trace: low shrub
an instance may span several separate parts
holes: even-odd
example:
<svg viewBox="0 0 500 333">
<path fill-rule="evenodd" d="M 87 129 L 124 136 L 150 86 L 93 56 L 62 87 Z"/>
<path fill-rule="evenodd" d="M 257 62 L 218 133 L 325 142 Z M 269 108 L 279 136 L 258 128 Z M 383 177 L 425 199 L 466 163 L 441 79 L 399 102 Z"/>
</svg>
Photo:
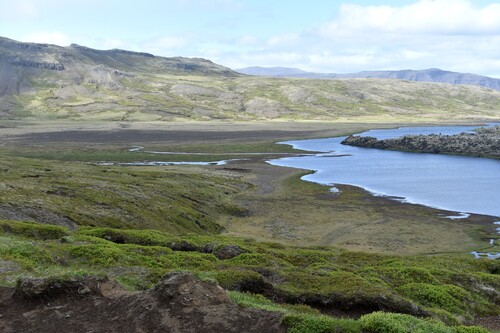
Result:
<svg viewBox="0 0 500 333">
<path fill-rule="evenodd" d="M 361 327 L 364 331 L 372 333 L 453 333 L 452 329 L 439 322 L 434 322 L 417 318 L 409 315 L 392 313 L 378 312 L 373 312 L 373 313 L 365 315 L 360 318 Z"/>
<path fill-rule="evenodd" d="M 354 320 L 344 319 L 337 319 L 323 315 L 299 314 L 301 315 L 287 315 L 283 318 L 283 322 L 288 326 L 287 333 L 357 333 L 361 332 L 361 327 L 360 323 Z"/>
<path fill-rule="evenodd" d="M 448 284 L 444 285 L 434 285 L 423 283 L 410 283 L 402 286 L 397 289 L 401 294 L 415 301 L 424 306 L 427 306 L 432 308 L 443 309 L 452 313 L 459 314 L 465 313 L 469 303 L 472 303 L 472 297 L 469 292 L 458 286 Z"/>
<path fill-rule="evenodd" d="M 173 264 L 176 269 L 185 270 L 210 270 L 214 269 L 215 264 L 219 261 L 214 255 L 210 254 L 201 253 L 195 252 L 179 252 L 175 251 L 170 254 L 163 256 L 173 263 Z"/>
<path fill-rule="evenodd" d="M 84 235 L 98 237 L 119 244 L 153 245 L 165 246 L 170 243 L 171 238 L 161 231 L 153 230 L 133 230 L 129 229 L 125 230 L 108 228 L 95 228 L 83 227 L 79 232 L 79 234 Z"/>
<path fill-rule="evenodd" d="M 272 288 L 272 285 L 268 284 L 260 274 L 256 272 L 251 270 L 239 269 L 226 269 L 213 272 L 212 277 L 218 282 L 220 286 L 226 289 L 247 292 L 258 293 L 262 293 L 271 288 Z"/>
<path fill-rule="evenodd" d="M 69 250 L 69 254 L 73 257 L 80 260 L 83 264 L 91 266 L 112 266 L 118 264 L 119 260 L 123 258 L 125 253 L 116 246 L 111 245 L 95 244 L 85 244 L 81 245 L 72 245 Z"/>
<path fill-rule="evenodd" d="M 376 333 L 488 333 L 488 330 L 475 326 L 446 326 L 441 322 L 430 319 L 420 319 L 409 315 L 392 313 L 378 312 L 373 312 L 373 313 L 365 315 L 360 318 L 361 327 L 365 332 Z"/>
<path fill-rule="evenodd" d="M 43 240 L 55 239 L 59 239 L 70 234 L 69 230 L 67 228 L 60 226 L 44 224 L 33 222 L 12 221 L 6 220 L 0 220 L 0 230 L 5 233 L 17 235 L 25 237 Z"/>
</svg>

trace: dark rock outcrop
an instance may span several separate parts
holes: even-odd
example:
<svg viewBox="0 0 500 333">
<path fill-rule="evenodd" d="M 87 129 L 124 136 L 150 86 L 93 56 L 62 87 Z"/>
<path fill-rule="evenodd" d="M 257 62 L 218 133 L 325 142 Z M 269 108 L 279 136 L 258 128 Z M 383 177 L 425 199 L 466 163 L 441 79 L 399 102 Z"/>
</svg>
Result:
<svg viewBox="0 0 500 333">
<path fill-rule="evenodd" d="M 415 135 L 392 139 L 379 140 L 373 137 L 354 136 L 350 136 L 341 142 L 342 144 L 362 147 L 404 151 L 426 153 L 436 153 L 484 157 L 500 159 L 500 126 L 495 126 L 491 127 L 478 129 L 475 133 L 463 133 L 455 135 Z"/>
<path fill-rule="evenodd" d="M 230 259 L 235 257 L 243 253 L 247 253 L 249 252 L 236 245 L 232 245 L 230 244 L 228 245 L 222 246 L 222 247 L 214 251 L 213 253 L 217 258 L 221 260 Z"/>
<path fill-rule="evenodd" d="M 60 63 L 39 62 L 37 61 L 24 60 L 20 59 L 22 60 L 17 60 L 12 62 L 13 65 L 17 65 L 17 66 L 33 68 L 42 69 L 46 69 L 50 70 L 61 71 L 65 69 L 64 65 Z"/>
</svg>

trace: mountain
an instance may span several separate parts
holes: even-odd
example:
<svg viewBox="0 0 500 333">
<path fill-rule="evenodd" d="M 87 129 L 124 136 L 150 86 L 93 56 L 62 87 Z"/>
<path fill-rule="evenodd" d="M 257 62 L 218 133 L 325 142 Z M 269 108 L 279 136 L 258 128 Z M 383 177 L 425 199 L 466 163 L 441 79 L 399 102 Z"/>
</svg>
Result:
<svg viewBox="0 0 500 333">
<path fill-rule="evenodd" d="M 50 81 L 50 76 L 69 80 L 75 83 L 102 84 L 108 86 L 119 86 L 120 77 L 134 77 L 134 73 L 150 73 L 191 74 L 237 76 L 238 74 L 228 68 L 215 64 L 208 60 L 196 58 L 188 58 L 178 57 L 170 58 L 156 57 L 151 54 L 116 49 L 101 51 L 74 44 L 67 47 L 46 44 L 24 43 L 0 37 L 0 97 L 12 93 L 20 93 L 35 88 L 29 77 L 44 76 Z"/>
<path fill-rule="evenodd" d="M 23 43 L 0 37 L 0 120 L 32 119 L 37 120 L 67 119 L 86 120 L 137 121 L 234 120 L 320 120 L 402 122 L 444 120 L 500 119 L 500 92 L 466 85 L 454 85 L 382 79 L 358 79 L 328 80 L 277 78 L 243 75 L 205 59 L 176 57 L 166 58 L 144 53 L 121 50 L 97 50 L 75 44 L 65 47 L 45 44 Z M 298 70 L 289 75 L 301 75 Z"/>
<path fill-rule="evenodd" d="M 248 75 L 262 76 L 285 77 L 302 77 L 302 74 L 306 78 L 308 74 L 313 74 L 299 69 L 294 68 L 280 67 L 260 67 L 256 66 L 254 67 L 250 67 L 234 70 L 237 72 Z"/>
<path fill-rule="evenodd" d="M 453 84 L 461 84 L 479 86 L 500 91 L 500 79 L 497 79 L 474 74 L 453 72 L 434 68 L 421 70 L 409 70 L 383 71 L 366 71 L 355 73 L 340 74 L 332 73 L 321 73 L 307 72 L 296 68 L 276 67 L 248 67 L 235 70 L 237 72 L 248 75 L 279 77 L 302 78 L 329 79 L 362 78 L 384 78 L 426 82 L 435 82 Z"/>
</svg>

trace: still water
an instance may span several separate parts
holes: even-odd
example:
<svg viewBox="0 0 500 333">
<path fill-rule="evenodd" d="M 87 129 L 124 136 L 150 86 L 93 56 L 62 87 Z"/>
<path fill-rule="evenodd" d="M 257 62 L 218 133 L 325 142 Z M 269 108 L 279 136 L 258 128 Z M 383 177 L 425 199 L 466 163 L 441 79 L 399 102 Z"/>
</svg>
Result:
<svg viewBox="0 0 500 333">
<path fill-rule="evenodd" d="M 346 137 L 282 142 L 299 149 L 324 153 L 305 156 L 284 158 L 268 161 L 272 165 L 284 166 L 314 170 L 314 174 L 303 176 L 304 180 L 330 185 L 343 184 L 358 186 L 378 195 L 401 197 L 405 201 L 453 211 L 500 216 L 500 161 L 491 159 L 433 154 L 422 154 L 391 151 L 342 145 L 339 143 Z M 380 139 L 397 137 L 409 134 L 437 134 L 450 135 L 472 130 L 478 126 L 448 126 L 444 127 L 420 127 L 374 130 L 360 134 L 376 137 Z"/>
</svg>

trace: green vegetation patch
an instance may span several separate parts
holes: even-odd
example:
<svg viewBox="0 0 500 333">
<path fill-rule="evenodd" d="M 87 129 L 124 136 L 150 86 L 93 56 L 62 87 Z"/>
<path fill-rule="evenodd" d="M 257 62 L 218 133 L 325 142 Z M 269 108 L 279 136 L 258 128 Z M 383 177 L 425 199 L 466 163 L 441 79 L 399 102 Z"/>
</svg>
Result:
<svg viewBox="0 0 500 333">
<path fill-rule="evenodd" d="M 446 310 L 452 313 L 463 314 L 473 303 L 473 298 L 471 293 L 458 286 L 446 284 L 440 285 L 433 285 L 425 283 L 409 283 L 398 288 L 399 292 L 425 306 L 433 308 Z"/>
<path fill-rule="evenodd" d="M 465 326 L 449 327 L 440 322 L 430 320 L 420 319 L 409 315 L 380 312 L 376 312 L 362 316 L 360 319 L 361 326 L 364 331 L 374 333 L 466 333 L 488 333 L 486 329 L 474 326 L 467 327 Z"/>
<path fill-rule="evenodd" d="M 52 225 L 48 225 L 32 222 L 25 222 L 5 220 L 0 220 L 0 230 L 2 233 L 11 234 L 17 235 L 25 237 L 43 240 L 54 239 L 58 239 L 64 236 L 69 235 L 69 230 L 64 227 Z"/>
</svg>

